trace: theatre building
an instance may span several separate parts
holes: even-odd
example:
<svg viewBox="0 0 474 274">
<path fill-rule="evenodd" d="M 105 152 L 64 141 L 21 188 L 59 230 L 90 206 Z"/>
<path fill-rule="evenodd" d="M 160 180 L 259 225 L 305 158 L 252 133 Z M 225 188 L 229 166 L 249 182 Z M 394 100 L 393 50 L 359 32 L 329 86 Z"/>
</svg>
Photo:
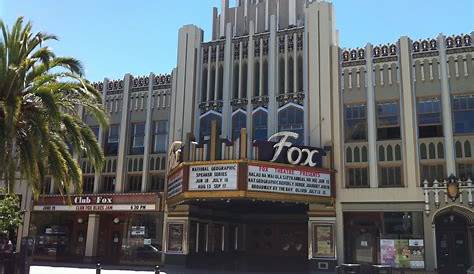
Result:
<svg viewBox="0 0 474 274">
<path fill-rule="evenodd" d="M 60 195 L 54 183 L 49 177 L 44 184 L 44 193 L 31 207 L 25 224 L 29 229 L 29 238 L 34 241 L 33 259 L 38 260 L 50 260 L 72 262 L 95 262 L 99 260 L 106 264 L 155 264 L 161 262 L 163 217 L 163 197 L 171 95 L 171 75 L 153 75 L 142 77 L 134 77 L 127 74 L 122 80 L 106 80 L 95 84 L 97 89 L 102 92 L 105 107 L 110 118 L 109 128 L 102 128 L 84 112 L 83 119 L 94 131 L 99 142 L 103 147 L 106 158 L 103 170 L 94 170 L 87 159 L 78 157 L 83 172 L 83 194 L 76 195 L 74 189 L 70 190 L 70 201 Z"/>
<path fill-rule="evenodd" d="M 177 68 L 173 72 L 173 84 L 170 120 L 170 162 L 166 193 L 164 249 L 166 264 L 182 264 L 191 267 L 213 267 L 234 269 L 275 271 L 285 269 L 289 271 L 311 269 L 330 270 L 337 264 L 335 202 L 334 155 L 340 155 L 333 143 L 337 140 L 338 102 L 338 51 L 332 4 L 323 2 L 307 4 L 303 1 L 238 1 L 237 7 L 229 7 L 228 1 L 223 1 L 221 13 L 214 9 L 211 41 L 203 41 L 203 31 L 194 25 L 183 26 L 179 32 Z"/>
</svg>

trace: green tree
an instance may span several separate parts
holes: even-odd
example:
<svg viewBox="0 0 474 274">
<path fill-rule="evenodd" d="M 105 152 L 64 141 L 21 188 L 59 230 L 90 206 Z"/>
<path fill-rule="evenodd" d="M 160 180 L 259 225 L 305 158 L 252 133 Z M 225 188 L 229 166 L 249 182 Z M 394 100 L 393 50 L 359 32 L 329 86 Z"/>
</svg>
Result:
<svg viewBox="0 0 474 274">
<path fill-rule="evenodd" d="M 14 230 L 22 223 L 22 213 L 20 210 L 20 202 L 18 196 L 15 194 L 11 194 L 5 193 L 4 189 L 0 189 L 0 234 Z"/>
<path fill-rule="evenodd" d="M 10 30 L 0 19 L 0 28 L 2 32 L 0 40 L 0 180 L 6 182 L 7 193 L 12 193 L 19 176 L 30 184 L 36 199 L 42 190 L 42 183 L 46 175 L 51 175 L 62 195 L 73 185 L 78 192 L 82 192 L 82 176 L 80 167 L 72 155 L 79 155 L 87 158 L 96 169 L 100 169 L 104 161 L 103 152 L 93 132 L 82 120 L 81 110 L 95 119 L 103 126 L 107 126 L 107 116 L 103 108 L 101 94 L 84 78 L 83 67 L 79 61 L 70 57 L 58 57 L 45 43 L 52 40 L 57 40 L 56 36 L 41 32 L 34 33 L 30 22 L 24 24 L 24 20 L 20 16 Z"/>
</svg>

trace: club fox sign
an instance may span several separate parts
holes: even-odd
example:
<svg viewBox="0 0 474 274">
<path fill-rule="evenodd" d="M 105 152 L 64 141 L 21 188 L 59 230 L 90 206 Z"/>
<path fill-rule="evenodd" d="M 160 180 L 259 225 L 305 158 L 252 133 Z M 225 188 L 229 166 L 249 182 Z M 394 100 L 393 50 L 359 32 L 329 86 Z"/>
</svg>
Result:
<svg viewBox="0 0 474 274">
<path fill-rule="evenodd" d="M 326 155 L 325 150 L 308 146 L 294 145 L 290 140 L 292 139 L 297 140 L 300 134 L 284 131 L 273 134 L 267 141 L 255 141 L 253 145 L 257 147 L 258 153 L 258 160 L 274 162 L 313 167 L 322 167 L 322 156 Z"/>
</svg>

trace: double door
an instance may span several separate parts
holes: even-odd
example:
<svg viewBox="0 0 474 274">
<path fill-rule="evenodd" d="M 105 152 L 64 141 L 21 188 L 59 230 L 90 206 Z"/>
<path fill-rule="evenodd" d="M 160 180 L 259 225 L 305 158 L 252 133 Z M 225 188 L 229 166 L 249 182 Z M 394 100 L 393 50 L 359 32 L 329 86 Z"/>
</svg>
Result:
<svg viewBox="0 0 474 274">
<path fill-rule="evenodd" d="M 438 269 L 440 274 L 465 274 L 468 267 L 468 261 L 469 255 L 467 234 L 465 229 L 453 227 L 448 228 L 443 228 L 436 231 L 437 237 L 437 259 Z"/>
</svg>

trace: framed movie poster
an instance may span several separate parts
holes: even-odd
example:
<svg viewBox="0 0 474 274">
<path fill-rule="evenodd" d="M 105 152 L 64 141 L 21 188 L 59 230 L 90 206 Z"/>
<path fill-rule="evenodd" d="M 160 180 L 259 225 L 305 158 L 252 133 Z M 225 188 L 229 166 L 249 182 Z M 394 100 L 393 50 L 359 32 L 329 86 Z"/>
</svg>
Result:
<svg viewBox="0 0 474 274">
<path fill-rule="evenodd" d="M 182 253 L 183 251 L 183 242 L 184 228 L 184 224 L 182 223 L 169 223 L 168 226 L 168 241 L 167 245 L 168 247 L 167 251 L 169 252 L 178 253 Z"/>
<path fill-rule="evenodd" d="M 313 224 L 313 257 L 335 258 L 334 229 L 333 224 Z"/>
</svg>

